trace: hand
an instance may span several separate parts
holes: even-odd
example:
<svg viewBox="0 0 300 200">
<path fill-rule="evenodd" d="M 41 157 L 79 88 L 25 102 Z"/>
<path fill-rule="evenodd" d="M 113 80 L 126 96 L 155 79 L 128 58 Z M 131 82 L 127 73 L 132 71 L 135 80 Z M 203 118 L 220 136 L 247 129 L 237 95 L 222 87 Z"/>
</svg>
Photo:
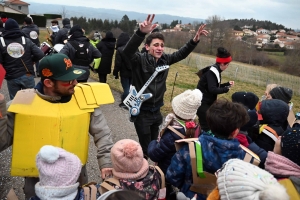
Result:
<svg viewBox="0 0 300 200">
<path fill-rule="evenodd" d="M 193 39 L 194 42 L 198 42 L 200 40 L 200 36 L 203 35 L 207 36 L 208 32 L 208 31 L 204 29 L 206 25 L 207 24 L 204 24 L 200 26 L 196 34 Z"/>
<path fill-rule="evenodd" d="M 281 137 L 280 135 L 275 143 L 273 151 L 275 153 L 281 155 Z"/>
<path fill-rule="evenodd" d="M 157 24 L 152 24 L 152 22 L 155 16 L 155 14 L 149 14 L 147 18 L 144 22 L 139 24 L 139 27 L 141 32 L 146 34 L 149 33 L 157 27 Z"/>
<path fill-rule="evenodd" d="M 3 101 L 4 99 L 4 95 L 0 93 L 0 101 Z"/>
<path fill-rule="evenodd" d="M 102 168 L 101 171 L 101 177 L 103 180 L 108 177 L 111 176 L 112 176 L 112 168 Z"/>
<path fill-rule="evenodd" d="M 229 81 L 230 86 L 234 86 L 234 81 Z"/>
</svg>

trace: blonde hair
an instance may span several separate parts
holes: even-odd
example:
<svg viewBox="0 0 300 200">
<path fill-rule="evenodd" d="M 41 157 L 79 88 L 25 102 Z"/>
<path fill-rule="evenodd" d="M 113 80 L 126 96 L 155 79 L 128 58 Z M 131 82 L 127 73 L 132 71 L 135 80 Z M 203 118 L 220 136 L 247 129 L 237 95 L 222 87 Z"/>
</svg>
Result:
<svg viewBox="0 0 300 200">
<path fill-rule="evenodd" d="M 272 99 L 272 98 L 269 93 L 270 93 L 270 91 L 274 88 L 280 86 L 277 84 L 268 84 L 266 87 L 265 93 L 266 99 Z"/>
</svg>

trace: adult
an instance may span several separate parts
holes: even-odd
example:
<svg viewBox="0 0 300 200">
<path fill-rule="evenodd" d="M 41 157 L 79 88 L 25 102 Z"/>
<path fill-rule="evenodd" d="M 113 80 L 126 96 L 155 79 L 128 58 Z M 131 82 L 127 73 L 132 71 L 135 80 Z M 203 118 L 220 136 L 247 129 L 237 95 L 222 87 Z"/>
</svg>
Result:
<svg viewBox="0 0 300 200">
<path fill-rule="evenodd" d="M 125 33 L 121 33 L 117 40 L 116 47 L 115 65 L 114 67 L 113 74 L 117 80 L 119 77 L 119 72 L 121 77 L 120 81 L 123 89 L 123 93 L 121 97 L 121 103 L 118 105 L 121 107 L 127 109 L 127 108 L 123 102 L 129 93 L 130 86 L 132 82 L 131 62 L 126 57 L 122 56 L 122 52 L 125 47 L 126 43 L 128 42 L 130 38 L 129 34 L 124 32 Z"/>
<path fill-rule="evenodd" d="M 8 19 L 5 13 L 2 13 L 0 17 L 2 22 L 3 22 L 3 26 L 5 27 L 5 24 Z"/>
<path fill-rule="evenodd" d="M 68 127 L 65 123 L 61 123 L 61 127 L 62 131 L 71 133 L 74 137 L 74 141 L 64 139 L 62 143 L 65 145 L 69 142 L 73 145 L 77 142 L 76 139 L 84 134 L 90 133 L 94 138 L 95 145 L 98 149 L 97 154 L 98 162 L 101 173 L 101 177 L 104 179 L 106 175 L 110 175 L 112 166 L 110 158 L 110 150 L 113 145 L 110 128 L 109 128 L 102 112 L 98 106 L 95 106 L 92 110 L 88 109 L 81 109 L 74 95 L 77 82 L 76 80 L 84 71 L 73 67 L 71 61 L 66 55 L 58 53 L 47 56 L 41 60 L 40 67 L 41 81 L 37 84 L 35 88 L 19 94 L 19 105 L 24 108 L 29 106 L 32 111 L 31 116 L 37 120 L 39 118 L 34 113 L 34 111 L 41 108 L 37 102 L 42 102 L 48 105 L 42 107 L 48 110 L 42 113 L 51 113 L 53 106 L 56 108 L 68 109 L 73 105 L 72 110 L 67 111 L 72 113 L 72 121 L 76 121 L 80 117 L 85 116 L 86 119 L 79 123 L 75 123 Z M 8 102 L 8 111 L 6 111 L 6 108 L 4 96 L 0 93 L 0 110 L 2 114 L 0 120 L 0 134 L 1 138 L 0 143 L 0 152 L 12 145 L 13 139 L 18 133 L 15 127 L 17 127 L 20 122 L 16 116 L 20 116 L 17 110 L 10 112 L 9 110 L 14 108 L 15 101 Z M 40 126 L 34 126 L 33 131 L 37 134 L 45 134 L 45 127 L 49 127 L 51 123 L 55 123 L 52 128 L 55 129 L 58 122 L 63 122 L 68 119 L 63 112 L 57 112 L 57 120 L 39 120 Z M 38 178 L 31 178 L 25 178 L 24 192 L 26 199 L 34 195 L 34 185 L 39 181 Z M 87 182 L 86 167 L 83 166 L 79 179 L 81 185 Z M 24 103 L 23 100 L 27 100 L 21 97 L 30 93 L 32 98 L 35 98 L 36 101 L 27 101 L 32 103 L 30 104 Z M 78 146 L 82 151 L 88 153 L 88 147 Z M 36 153 L 38 152 L 38 146 L 30 147 L 37 150 Z M 39 142 L 37 141 L 31 141 L 30 145 Z M 78 115 L 78 112 L 80 112 L 85 115 Z M 24 145 L 28 144 L 30 141 L 26 141 Z"/>
<path fill-rule="evenodd" d="M 62 20 L 63 28 L 59 29 L 59 30 L 56 35 L 55 37 L 54 44 L 52 45 L 59 44 L 65 44 L 65 43 L 68 38 L 68 34 L 70 29 L 71 29 L 70 20 L 69 18 L 65 18 Z"/>
<path fill-rule="evenodd" d="M 68 56 L 71 60 L 75 67 L 80 69 L 85 70 L 85 73 L 81 76 L 77 78 L 78 83 L 79 82 L 87 82 L 88 79 L 90 74 L 89 67 L 90 63 L 92 63 L 95 58 L 99 58 L 101 57 L 101 53 L 91 44 L 90 44 L 89 40 L 84 34 L 82 28 L 78 25 L 74 25 L 70 30 L 70 37 L 68 41 L 61 51 L 59 52 Z"/>
<path fill-rule="evenodd" d="M 205 67 L 197 73 L 200 79 L 198 83 L 197 87 L 203 94 L 202 104 L 198 109 L 197 114 L 202 130 L 206 131 L 210 130 L 206 121 L 206 112 L 211 105 L 216 101 L 218 93 L 219 94 L 227 93 L 229 91 L 230 87 L 234 85 L 234 81 L 230 81 L 226 83 L 221 84 L 221 73 L 227 69 L 232 59 L 230 54 L 224 47 L 220 47 L 217 49 L 216 62 L 214 65 Z"/>
<path fill-rule="evenodd" d="M 30 88 L 34 88 L 35 84 L 34 78 L 35 74 L 34 70 L 33 63 L 38 61 L 44 57 L 44 53 L 28 38 L 25 38 L 24 35 L 20 29 L 18 23 L 13 19 L 10 18 L 6 21 L 5 32 L 1 38 L 0 47 L 0 62 L 3 66 L 6 71 L 5 79 L 7 80 L 7 85 L 9 93 L 10 99 L 13 99 L 16 94 L 18 90 Z"/>
<path fill-rule="evenodd" d="M 39 34 L 39 29 L 37 25 L 35 25 L 30 17 L 25 17 L 24 22 L 24 28 L 23 26 L 22 31 L 27 38 L 31 39 L 31 41 L 39 47 L 40 47 Z M 37 61 L 35 62 L 36 72 L 36 76 L 39 77 L 39 61 Z"/>
<path fill-rule="evenodd" d="M 114 37 L 112 32 L 108 31 L 103 39 L 96 45 L 97 49 L 101 52 L 102 55 L 101 60 L 99 67 L 97 71 L 99 76 L 99 81 L 103 83 L 106 83 L 107 79 L 107 74 L 110 74 L 111 72 L 112 58 L 114 53 L 116 40 Z"/>
<path fill-rule="evenodd" d="M 139 91 L 153 74 L 157 66 L 171 65 L 187 57 L 192 52 L 199 42 L 201 35 L 206 35 L 209 33 L 204 29 L 205 25 L 201 25 L 197 31 L 193 39 L 189 40 L 186 44 L 177 51 L 171 54 L 164 54 L 164 37 L 162 33 L 156 32 L 151 34 L 147 37 L 145 46 L 148 52 L 142 53 L 136 51 L 143 41 L 146 35 L 156 28 L 157 24 L 151 24 L 155 16 L 154 14 L 152 15 L 148 15 L 147 19 L 139 25 L 139 29 L 133 34 L 123 51 L 124 55 L 130 59 L 132 63 L 132 85 Z M 134 121 L 135 128 L 139 138 L 139 141 L 142 147 L 144 155 L 147 159 L 147 151 L 150 141 L 157 139 L 160 124 L 162 123 L 162 116 L 159 108 L 164 105 L 163 99 L 166 88 L 166 81 L 168 73 L 168 69 L 159 73 L 149 85 L 145 91 L 145 93 L 152 93 L 153 97 L 142 104 L 139 114 Z"/>
<path fill-rule="evenodd" d="M 52 44 L 54 44 L 55 38 L 60 28 L 59 26 L 59 22 L 57 20 L 53 20 L 52 19 L 50 28 L 52 32 L 50 35 L 50 37 Z"/>
<path fill-rule="evenodd" d="M 101 41 L 102 37 L 100 33 L 101 32 L 96 31 L 94 32 L 93 32 L 89 38 L 90 39 L 90 43 L 96 48 L 97 48 L 96 45 Z M 98 69 L 100 64 L 101 58 L 95 58 L 93 62 L 92 67 L 93 72 L 97 73 L 96 72 L 95 70 Z"/>
</svg>

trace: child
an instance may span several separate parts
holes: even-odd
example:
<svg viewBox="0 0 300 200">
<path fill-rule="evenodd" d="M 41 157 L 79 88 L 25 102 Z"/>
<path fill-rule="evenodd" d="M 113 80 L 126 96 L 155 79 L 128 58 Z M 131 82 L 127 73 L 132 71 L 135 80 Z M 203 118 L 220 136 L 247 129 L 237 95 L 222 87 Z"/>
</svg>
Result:
<svg viewBox="0 0 300 200">
<path fill-rule="evenodd" d="M 273 88 L 280 86 L 276 84 L 268 84 L 266 87 L 266 88 L 263 98 L 262 96 L 262 100 L 268 99 L 272 99 L 272 95 L 271 97 L 270 92 Z"/>
<path fill-rule="evenodd" d="M 199 138 L 200 144 L 201 142 L 203 165 L 203 171 L 210 173 L 215 173 L 227 161 L 232 158 L 244 159 L 246 153 L 241 149 L 239 141 L 235 138 L 239 131 L 239 128 L 243 126 L 249 119 L 246 109 L 240 104 L 231 102 L 225 99 L 219 99 L 207 110 L 207 122 L 211 131 L 207 132 L 203 132 Z M 177 187 L 189 198 L 192 198 L 196 194 L 189 189 L 192 184 L 192 177 L 191 162 L 188 145 L 185 145 L 174 155 L 171 161 L 171 164 L 167 170 L 166 178 L 168 182 Z M 202 199 L 206 199 L 206 195 L 198 193 L 197 198 L 198 200 Z"/>
<path fill-rule="evenodd" d="M 261 169 L 256 166 L 238 159 L 229 159 L 217 173 L 217 188 L 209 196 L 206 200 L 289 200 L 289 197 L 284 187 L 277 182 L 273 175 L 264 170 Z"/>
<path fill-rule="evenodd" d="M 197 89 L 193 90 L 188 90 L 176 96 L 172 101 L 172 105 L 173 113 L 168 114 L 165 120 L 163 127 L 162 135 L 159 141 L 154 140 L 149 143 L 148 150 L 148 155 L 151 160 L 158 163 L 158 165 L 165 174 L 167 169 L 171 162 L 171 159 L 176 152 L 175 146 L 174 144 L 175 140 L 186 138 L 190 138 L 195 137 L 195 131 L 197 127 L 195 121 L 196 113 L 198 108 L 201 104 L 202 96 L 202 92 Z"/>
</svg>

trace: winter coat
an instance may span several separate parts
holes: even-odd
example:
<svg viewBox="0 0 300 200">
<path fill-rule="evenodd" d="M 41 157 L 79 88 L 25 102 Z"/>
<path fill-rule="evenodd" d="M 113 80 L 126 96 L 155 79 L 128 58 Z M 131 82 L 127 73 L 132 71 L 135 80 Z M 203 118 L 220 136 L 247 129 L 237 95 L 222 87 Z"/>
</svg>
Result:
<svg viewBox="0 0 300 200">
<path fill-rule="evenodd" d="M 183 139 L 175 133 L 169 129 L 166 129 L 159 142 L 155 140 L 151 141 L 149 144 L 148 148 L 148 152 L 147 152 L 150 159 L 155 162 L 158 162 L 158 165 L 165 174 L 166 174 L 167 169 L 171 163 L 171 160 L 173 156 L 176 152 L 175 143 L 176 140 Z M 183 127 L 181 128 L 174 128 L 182 134 L 185 135 L 185 131 Z"/>
<path fill-rule="evenodd" d="M 227 93 L 229 90 L 229 88 L 225 86 L 229 86 L 230 84 L 229 82 L 222 84 L 221 83 L 222 77 L 221 79 L 221 74 L 222 70 L 220 68 L 219 64 L 215 64 L 211 66 L 212 67 L 216 68 L 219 72 L 219 77 L 220 81 L 218 84 L 218 80 L 215 73 L 209 69 L 211 67 L 209 65 L 207 69 L 207 71 L 203 73 L 198 83 L 197 87 L 203 94 L 202 104 L 203 103 L 205 103 L 210 105 L 217 99 L 217 95 L 220 94 Z"/>
<path fill-rule="evenodd" d="M 27 38 L 31 39 L 33 43 L 34 43 L 39 47 L 40 47 L 39 34 L 39 30 L 38 26 L 34 24 L 29 24 L 31 25 L 24 26 L 24 29 L 23 27 L 22 31 L 25 35 Z"/>
<path fill-rule="evenodd" d="M 266 100 L 262 101 L 260 112 L 262 114 L 263 118 L 263 122 L 260 123 L 262 124 L 266 124 L 270 127 L 276 132 L 278 136 L 282 135 L 284 131 L 281 126 L 286 120 L 289 113 L 289 108 L 287 104 L 281 100 L 276 99 L 272 99 L 270 100 Z M 256 144 L 260 147 L 264 149 L 268 152 L 269 151 L 273 151 L 274 145 L 275 144 L 274 140 L 267 135 L 263 133 L 260 133 L 257 137 L 255 141 Z"/>
<path fill-rule="evenodd" d="M 116 40 L 115 38 L 109 38 L 105 37 L 107 38 L 102 39 L 96 46 L 99 51 L 100 51 L 102 55 L 100 65 L 97 71 L 98 71 L 99 74 L 109 74 L 111 73 L 112 59 L 114 53 Z"/>
<path fill-rule="evenodd" d="M 63 25 L 65 26 L 59 30 L 56 35 L 55 38 L 53 46 L 56 44 L 64 44 L 64 39 L 65 41 L 68 37 L 68 33 L 71 28 L 71 25 L 69 24 L 65 24 L 67 25 Z"/>
<path fill-rule="evenodd" d="M 212 136 L 205 132 L 203 132 L 199 138 L 200 144 L 201 142 L 202 153 L 203 167 L 204 171 L 214 174 L 217 170 L 221 168 L 224 163 L 230 159 L 235 158 L 241 159 L 243 160 L 245 156 L 245 152 L 241 149 L 240 144 L 237 139 L 220 139 Z M 170 165 L 167 170 L 166 177 L 167 181 L 176 187 L 178 187 L 187 197 L 191 198 L 196 194 L 188 189 L 191 187 L 193 181 L 192 174 L 192 169 L 191 162 L 188 145 L 184 145 L 173 157 Z M 198 194 L 197 199 L 202 200 L 206 199 L 206 195 Z"/>
<path fill-rule="evenodd" d="M 153 74 L 156 67 L 166 65 L 171 65 L 184 59 L 192 52 L 197 45 L 192 39 L 177 51 L 171 54 L 165 54 L 164 52 L 157 62 L 155 58 L 151 55 L 147 53 L 140 53 L 135 51 L 141 44 L 145 38 L 145 34 L 138 29 L 133 35 L 127 44 L 123 51 L 124 55 L 125 55 L 131 60 L 132 64 L 132 75 L 133 81 L 132 85 L 135 86 L 136 90 L 139 91 Z M 166 90 L 166 81 L 169 69 L 160 72 L 152 82 L 148 86 L 144 93 L 152 93 L 153 97 L 144 102 L 141 107 L 141 110 L 150 110 L 154 111 L 159 110 L 162 105 L 163 107 L 163 100 L 164 94 Z"/>
<path fill-rule="evenodd" d="M 23 37 L 25 38 L 25 45 L 22 44 L 22 38 L 21 36 L 16 38 L 5 38 L 5 37 L 8 33 L 8 31 L 6 31 L 5 35 L 4 33 L 4 40 L 6 45 L 7 46 L 3 47 L 1 41 L 0 44 L 0 62 L 3 66 L 6 71 L 6 74 L 5 79 L 9 80 L 12 79 L 18 78 L 28 73 L 35 75 L 33 64 L 44 57 L 44 54 L 42 50 L 37 46 L 28 38 Z M 7 51 L 7 47 L 12 43 L 17 43 L 23 47 L 25 49 L 18 51 L 16 54 L 12 51 Z M 24 54 L 20 57 L 19 58 L 19 54 L 23 54 L 22 53 Z"/>
<path fill-rule="evenodd" d="M 111 136 L 111 131 L 107 124 L 107 122 L 100 108 L 98 107 L 91 113 L 90 118 L 89 133 L 93 136 L 95 144 L 98 150 L 97 151 L 98 164 L 100 169 L 105 168 L 111 168 L 112 166 L 110 155 L 110 149 L 112 148 L 113 144 Z M 14 129 L 15 113 L 8 112 L 6 111 L 5 100 L 1 100 L 0 103 L 0 110 L 2 114 L 2 118 L 0 118 L 0 152 L 12 145 L 13 139 Z M 57 103 L 61 102 L 66 99 L 59 97 L 55 97 L 44 95 L 42 83 L 40 81 L 36 87 L 36 92 L 40 98 L 50 102 Z M 7 106 L 9 107 L 11 100 Z"/>
</svg>

